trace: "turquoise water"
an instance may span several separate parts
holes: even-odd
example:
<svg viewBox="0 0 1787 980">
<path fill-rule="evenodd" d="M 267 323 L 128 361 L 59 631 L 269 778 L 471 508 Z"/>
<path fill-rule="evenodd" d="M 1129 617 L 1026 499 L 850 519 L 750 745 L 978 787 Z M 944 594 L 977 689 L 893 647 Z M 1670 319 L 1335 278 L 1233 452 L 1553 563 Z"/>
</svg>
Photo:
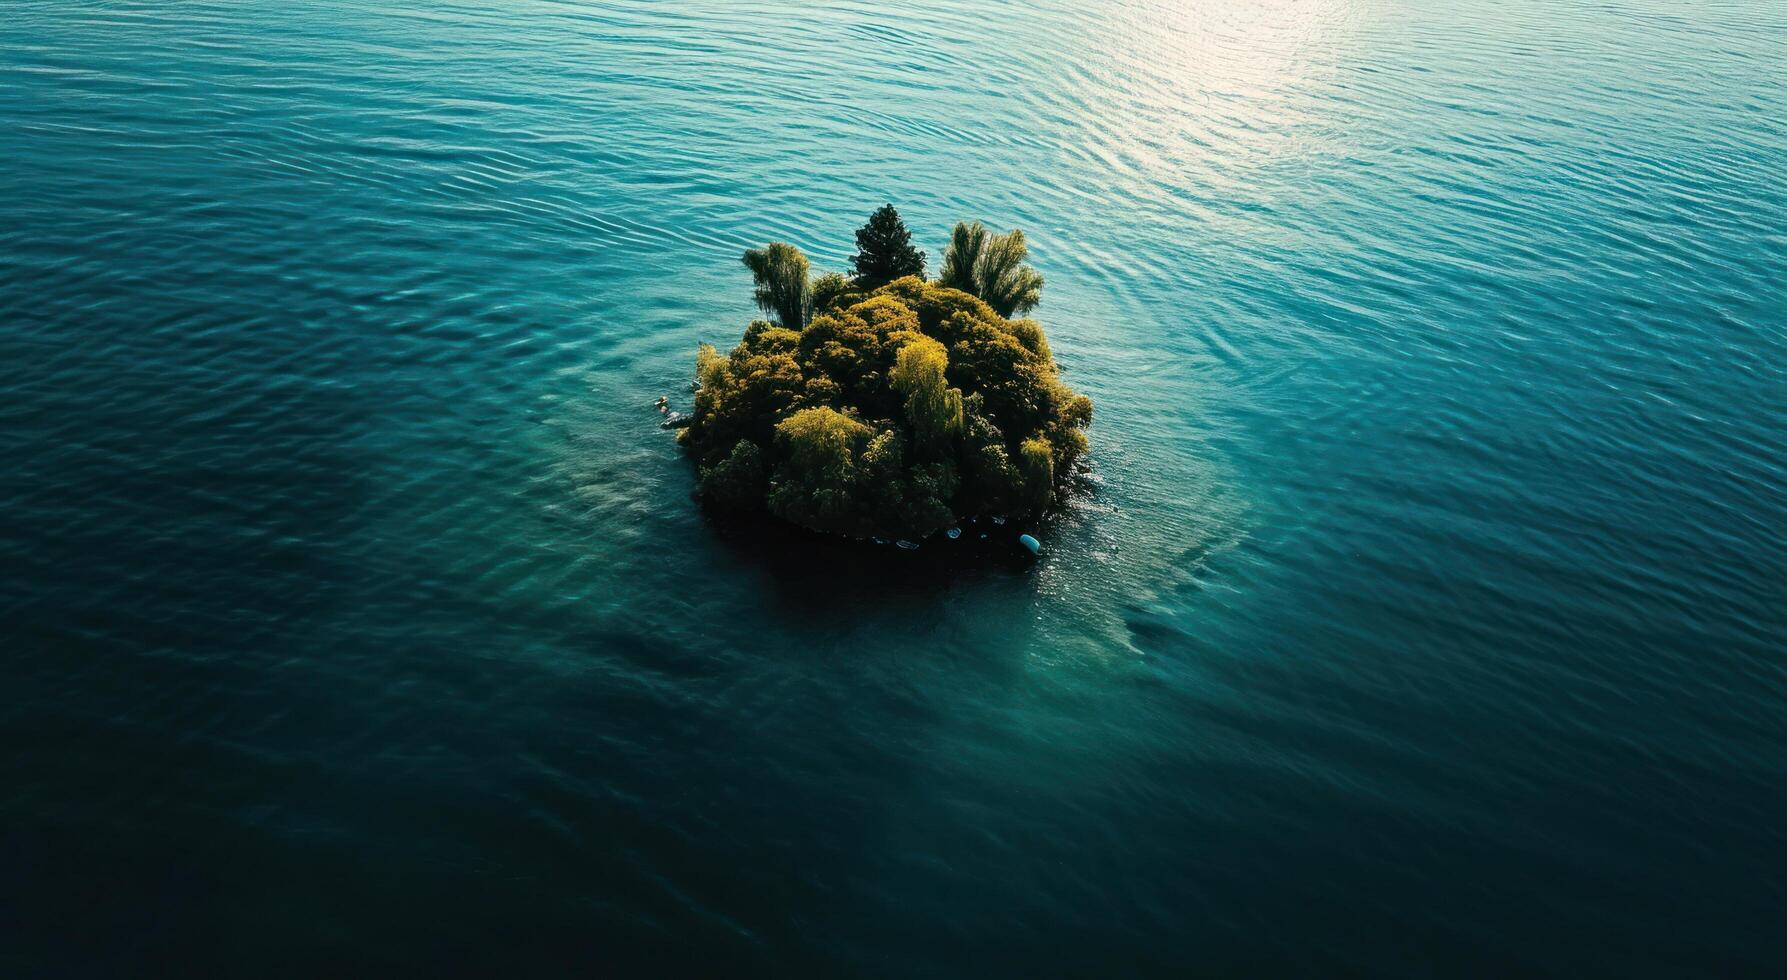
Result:
<svg viewBox="0 0 1787 980">
<path fill-rule="evenodd" d="M 1787 330 L 1787 8 L 1777 3 L 1087 2 L 907 4 L 10 0 L 0 30 L 0 955 L 8 975 L 406 972 L 1005 976 L 1237 974 L 1729 975 L 1780 971 L 1779 914 L 1787 899 Z M 1070 383 L 1095 398 L 1094 491 L 1046 528 L 1041 562 L 954 572 L 720 534 L 689 502 L 692 475 L 650 405 L 662 393 L 684 407 L 697 342 L 730 343 L 753 315 L 740 250 L 778 237 L 839 268 L 866 213 L 894 201 L 935 258 L 957 218 L 1025 228 L 1047 285 L 1040 311 Z"/>
</svg>

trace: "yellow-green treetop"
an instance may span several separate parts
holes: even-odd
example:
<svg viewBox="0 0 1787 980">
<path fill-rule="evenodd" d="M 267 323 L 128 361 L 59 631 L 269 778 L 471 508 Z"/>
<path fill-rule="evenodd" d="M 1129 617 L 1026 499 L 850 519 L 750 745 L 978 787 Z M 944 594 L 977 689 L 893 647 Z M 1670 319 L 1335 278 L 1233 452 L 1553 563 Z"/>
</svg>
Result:
<svg viewBox="0 0 1787 980">
<path fill-rule="evenodd" d="M 759 303 L 776 321 L 756 321 L 728 356 L 704 344 L 698 355 L 694 417 L 679 437 L 698 465 L 701 495 L 713 508 L 733 512 L 764 512 L 814 530 L 856 536 L 921 537 L 967 516 L 1032 514 L 1051 506 L 1086 449 L 1092 402 L 1064 385 L 1040 324 L 1006 317 L 1035 307 L 1042 278 L 1022 263 L 1027 253 L 1021 232 L 992 236 L 977 224 L 959 226 L 944 257 L 944 274 L 969 289 L 907 276 L 876 286 L 832 272 L 809 284 L 806 257 L 782 242 L 747 254 Z"/>
</svg>

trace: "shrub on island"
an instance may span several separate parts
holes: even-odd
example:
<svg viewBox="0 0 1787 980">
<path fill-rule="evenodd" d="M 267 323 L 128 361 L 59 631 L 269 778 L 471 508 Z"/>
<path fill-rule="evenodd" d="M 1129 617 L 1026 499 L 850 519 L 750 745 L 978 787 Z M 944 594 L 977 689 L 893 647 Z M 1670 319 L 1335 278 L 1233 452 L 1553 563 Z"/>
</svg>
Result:
<svg viewBox="0 0 1787 980">
<path fill-rule="evenodd" d="M 1020 317 L 1037 305 L 1043 278 L 1023 263 L 1028 253 L 1021 231 L 993 235 L 978 223 L 957 225 L 936 282 L 924 279 L 925 254 L 912 248 L 905 226 L 890 204 L 877 212 L 857 235 L 856 275 L 829 273 L 809 280 L 809 263 L 797 248 L 780 242 L 745 253 L 758 304 L 771 319 L 752 322 L 730 355 L 700 346 L 693 417 L 678 437 L 698 465 L 700 496 L 715 510 L 744 514 L 764 512 L 812 530 L 857 537 L 920 538 L 968 516 L 1037 514 L 1050 506 L 1086 449 L 1093 404 L 1063 383 L 1040 324 Z"/>
</svg>

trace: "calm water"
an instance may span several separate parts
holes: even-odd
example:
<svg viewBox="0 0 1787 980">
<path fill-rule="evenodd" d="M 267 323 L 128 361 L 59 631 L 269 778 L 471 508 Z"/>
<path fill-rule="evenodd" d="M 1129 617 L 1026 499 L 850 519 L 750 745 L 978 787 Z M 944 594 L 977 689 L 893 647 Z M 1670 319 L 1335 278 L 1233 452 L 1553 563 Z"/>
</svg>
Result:
<svg viewBox="0 0 1787 980">
<path fill-rule="evenodd" d="M 1364 0 L 918 4 L 8 0 L 0 28 L 0 966 L 8 976 L 436 970 L 534 976 L 612 971 L 939 976 L 1222 973 L 1725 974 L 1780 971 L 1787 878 L 1787 8 L 1777 2 L 1428 4 Z M 958 217 L 1025 228 L 1048 283 L 1041 310 L 1071 383 L 1094 396 L 1096 491 L 1047 529 L 1041 563 L 938 574 L 891 557 L 793 553 L 717 534 L 687 500 L 693 476 L 649 406 L 662 393 L 683 404 L 697 342 L 731 343 L 752 315 L 741 249 L 782 237 L 836 268 L 869 209 L 895 201 L 934 256 Z"/>
</svg>

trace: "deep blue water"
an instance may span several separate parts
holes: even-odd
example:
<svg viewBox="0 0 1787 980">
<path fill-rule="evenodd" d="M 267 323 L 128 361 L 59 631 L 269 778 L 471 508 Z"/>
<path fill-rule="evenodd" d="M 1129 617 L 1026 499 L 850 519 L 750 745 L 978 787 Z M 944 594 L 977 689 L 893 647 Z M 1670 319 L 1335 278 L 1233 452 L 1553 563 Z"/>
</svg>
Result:
<svg viewBox="0 0 1787 980">
<path fill-rule="evenodd" d="M 912 4 L 10 0 L 0 7 L 0 964 L 6 977 L 477 972 L 489 975 L 1733 975 L 1787 971 L 1787 142 L 1787 7 L 1777 2 L 1421 3 L 1374 0 Z M 954 569 L 723 535 L 688 500 L 693 475 L 649 405 L 661 393 L 684 404 L 697 342 L 731 343 L 753 314 L 740 250 L 778 237 L 839 268 L 866 213 L 894 201 L 936 258 L 955 219 L 1025 228 L 1047 282 L 1040 311 L 1070 383 L 1095 397 L 1094 490 L 1048 527 L 1039 564 Z"/>
</svg>

